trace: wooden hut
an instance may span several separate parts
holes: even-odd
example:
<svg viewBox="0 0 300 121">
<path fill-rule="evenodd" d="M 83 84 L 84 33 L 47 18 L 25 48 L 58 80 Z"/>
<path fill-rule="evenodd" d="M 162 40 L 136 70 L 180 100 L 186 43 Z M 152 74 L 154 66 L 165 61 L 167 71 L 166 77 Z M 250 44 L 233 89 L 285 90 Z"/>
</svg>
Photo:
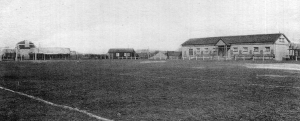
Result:
<svg viewBox="0 0 300 121">
<path fill-rule="evenodd" d="M 134 57 L 135 57 L 135 52 L 133 48 L 111 48 L 113 49 L 109 49 L 108 53 L 109 57 L 109 59 L 128 59 Z"/>
</svg>

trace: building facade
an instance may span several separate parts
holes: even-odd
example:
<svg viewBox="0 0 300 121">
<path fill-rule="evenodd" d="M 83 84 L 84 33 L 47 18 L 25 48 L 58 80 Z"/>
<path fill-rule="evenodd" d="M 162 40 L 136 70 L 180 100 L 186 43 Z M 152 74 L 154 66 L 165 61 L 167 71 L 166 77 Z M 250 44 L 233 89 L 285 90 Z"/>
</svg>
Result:
<svg viewBox="0 0 300 121">
<path fill-rule="evenodd" d="M 109 49 L 108 53 L 109 57 L 109 59 L 115 59 L 124 58 L 128 58 L 135 57 L 135 52 L 133 48 L 111 48 L 113 49 Z"/>
<path fill-rule="evenodd" d="M 267 56 L 272 57 L 276 60 L 280 61 L 284 58 L 287 58 L 289 54 L 289 48 L 290 42 L 288 38 L 282 33 L 276 34 L 265 34 L 253 35 L 231 36 L 214 37 L 202 38 L 196 38 L 188 40 L 182 44 L 182 57 L 186 57 L 207 56 L 216 56 L 228 58 L 232 58 L 236 56 L 247 56 L 251 57 L 258 56 Z"/>
</svg>

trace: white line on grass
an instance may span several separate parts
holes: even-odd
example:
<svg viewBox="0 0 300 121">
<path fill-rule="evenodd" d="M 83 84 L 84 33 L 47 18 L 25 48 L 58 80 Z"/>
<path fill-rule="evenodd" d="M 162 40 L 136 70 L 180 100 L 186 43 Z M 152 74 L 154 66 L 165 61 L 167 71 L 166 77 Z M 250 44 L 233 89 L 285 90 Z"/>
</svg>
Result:
<svg viewBox="0 0 300 121">
<path fill-rule="evenodd" d="M 106 121 L 112 121 L 114 120 L 107 119 L 96 115 L 88 112 L 84 110 L 81 110 L 77 108 L 73 108 L 68 106 L 56 104 L 42 99 L 37 97 L 32 96 L 21 92 L 16 91 L 0 86 L 0 90 L 1 89 L 15 93 L 20 94 L 18 95 L 22 95 L 35 100 L 48 104 L 53 106 L 62 108 L 75 111 L 85 114 L 91 117 L 95 118 L 99 120 Z"/>
<path fill-rule="evenodd" d="M 289 88 L 300 89 L 300 87 L 288 86 L 282 86 L 270 85 L 256 84 L 250 84 L 248 85 L 256 86 L 265 87 L 278 88 Z"/>
</svg>

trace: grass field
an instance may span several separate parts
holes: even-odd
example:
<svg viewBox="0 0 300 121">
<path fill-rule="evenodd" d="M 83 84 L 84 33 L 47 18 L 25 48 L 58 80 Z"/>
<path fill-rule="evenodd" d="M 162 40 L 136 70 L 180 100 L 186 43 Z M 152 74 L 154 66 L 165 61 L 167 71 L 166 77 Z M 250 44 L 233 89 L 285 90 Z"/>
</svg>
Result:
<svg viewBox="0 0 300 121">
<path fill-rule="evenodd" d="M 4 87 L 29 94 L 59 104 L 66 105 L 82 109 L 103 117 L 115 120 L 126 120 L 130 121 L 151 120 L 189 121 L 198 120 L 222 120 L 226 121 L 245 120 L 300 120 L 300 87 L 300 71 L 262 68 L 248 68 L 243 65 L 269 63 L 278 63 L 271 61 L 224 61 L 168 60 L 165 62 L 159 62 L 149 63 L 142 60 L 87 60 L 79 62 L 73 61 L 24 62 L 0 62 L 0 85 Z M 83 114 L 54 107 L 2 90 L 0 90 L 0 119 L 12 120 L 16 119 L 23 120 L 96 120 Z M 296 64 L 300 64 L 299 62 L 291 62 Z"/>
</svg>

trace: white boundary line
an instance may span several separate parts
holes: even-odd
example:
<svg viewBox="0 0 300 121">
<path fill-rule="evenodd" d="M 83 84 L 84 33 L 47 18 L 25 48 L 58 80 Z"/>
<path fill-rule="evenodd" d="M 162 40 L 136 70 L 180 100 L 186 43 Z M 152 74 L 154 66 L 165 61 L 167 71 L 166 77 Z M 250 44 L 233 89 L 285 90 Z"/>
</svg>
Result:
<svg viewBox="0 0 300 121">
<path fill-rule="evenodd" d="M 73 108 L 68 106 L 56 104 L 42 99 L 37 97 L 32 96 L 21 92 L 16 91 L 0 86 L 0 89 L 2 89 L 10 92 L 17 93 L 17 94 L 22 95 L 35 100 L 51 105 L 57 107 L 66 109 L 76 111 L 87 115 L 91 117 L 95 118 L 99 120 L 106 121 L 112 121 L 114 120 L 107 119 L 96 115 L 88 112 L 84 110 L 81 110 L 77 108 Z"/>
</svg>

